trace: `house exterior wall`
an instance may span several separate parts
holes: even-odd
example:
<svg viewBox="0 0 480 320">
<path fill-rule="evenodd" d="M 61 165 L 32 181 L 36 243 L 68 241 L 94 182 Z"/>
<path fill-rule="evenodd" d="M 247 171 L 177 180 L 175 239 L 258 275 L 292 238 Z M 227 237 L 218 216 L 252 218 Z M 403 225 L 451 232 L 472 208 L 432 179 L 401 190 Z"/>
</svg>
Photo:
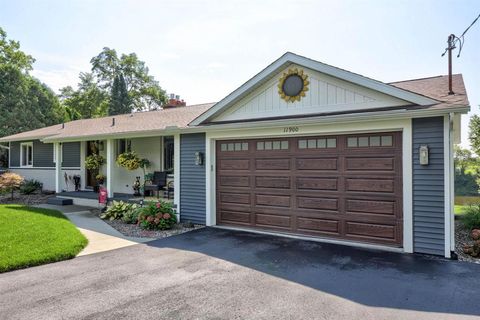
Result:
<svg viewBox="0 0 480 320">
<path fill-rule="evenodd" d="M 43 183 L 43 190 L 54 191 L 55 189 L 55 168 L 45 168 L 41 169 L 31 168 L 11 168 L 10 171 L 20 175 L 25 178 L 23 179 L 29 180 L 34 179 L 39 181 Z"/>
<path fill-rule="evenodd" d="M 62 168 L 79 168 L 81 164 L 80 158 L 81 150 L 81 143 L 79 142 L 68 142 L 62 144 Z"/>
<path fill-rule="evenodd" d="M 38 140 L 33 140 L 33 167 L 45 167 L 54 168 L 55 166 L 53 156 L 53 144 L 51 143 L 46 144 Z M 20 155 L 20 152 L 17 153 Z"/>
<path fill-rule="evenodd" d="M 420 118 L 412 120 L 413 138 L 413 224 L 414 252 L 440 255 L 444 255 L 445 247 L 445 184 L 444 167 L 445 163 L 444 154 L 444 117 L 433 117 L 431 118 Z M 426 167 L 419 164 L 419 149 L 421 145 L 426 145 L 429 149 L 429 163 Z"/>
<path fill-rule="evenodd" d="M 10 143 L 9 160 L 9 167 L 19 167 L 20 165 L 20 142 L 12 142 Z"/>
<path fill-rule="evenodd" d="M 205 160 L 202 165 L 195 165 L 195 153 L 200 152 L 205 155 L 205 133 L 197 133 L 193 134 L 180 134 L 180 215 L 181 221 L 190 221 L 195 223 L 206 224 L 206 183 Z"/>
</svg>

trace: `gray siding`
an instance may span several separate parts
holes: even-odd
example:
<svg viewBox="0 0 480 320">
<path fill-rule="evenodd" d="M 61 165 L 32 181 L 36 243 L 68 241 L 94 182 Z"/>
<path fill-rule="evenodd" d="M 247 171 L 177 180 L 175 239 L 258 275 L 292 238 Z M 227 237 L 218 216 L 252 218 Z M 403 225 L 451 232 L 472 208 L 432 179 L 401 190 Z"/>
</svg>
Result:
<svg viewBox="0 0 480 320">
<path fill-rule="evenodd" d="M 10 157 L 10 162 L 9 166 L 12 167 L 19 167 L 20 165 L 20 142 L 11 142 L 10 145 L 9 155 Z"/>
<path fill-rule="evenodd" d="M 189 221 L 201 224 L 205 224 L 206 220 L 206 187 L 205 164 L 201 165 L 195 165 L 195 152 L 201 152 L 205 155 L 205 133 L 183 134 L 180 137 L 180 216 L 182 221 Z"/>
<path fill-rule="evenodd" d="M 69 142 L 67 143 L 63 143 L 62 146 L 62 167 L 67 168 L 80 167 L 80 142 Z"/>
<path fill-rule="evenodd" d="M 443 132 L 444 128 L 443 117 L 413 119 L 413 220 L 414 252 L 440 255 L 444 255 L 444 243 L 445 239 L 444 226 L 444 218 L 445 214 L 444 201 L 444 141 Z M 419 165 L 419 147 L 422 145 L 427 145 L 429 149 L 429 165 L 425 166 Z"/>
<path fill-rule="evenodd" d="M 36 141 L 33 141 L 33 166 L 36 167 L 55 167 L 55 165 L 53 161 L 53 144 L 51 143 L 47 144 L 42 142 L 38 140 L 34 140 Z"/>
</svg>

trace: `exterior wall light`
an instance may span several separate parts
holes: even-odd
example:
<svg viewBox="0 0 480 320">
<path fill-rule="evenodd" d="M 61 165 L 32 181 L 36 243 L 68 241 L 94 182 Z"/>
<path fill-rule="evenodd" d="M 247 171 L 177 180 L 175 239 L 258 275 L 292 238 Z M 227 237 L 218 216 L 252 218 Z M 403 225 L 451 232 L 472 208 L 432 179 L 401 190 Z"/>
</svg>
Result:
<svg viewBox="0 0 480 320">
<path fill-rule="evenodd" d="M 201 152 L 195 152 L 195 165 L 199 166 L 203 165 L 203 153 Z"/>
<path fill-rule="evenodd" d="M 429 149 L 427 145 L 421 145 L 419 149 L 419 159 L 420 165 L 424 165 L 425 166 L 429 164 Z"/>
</svg>

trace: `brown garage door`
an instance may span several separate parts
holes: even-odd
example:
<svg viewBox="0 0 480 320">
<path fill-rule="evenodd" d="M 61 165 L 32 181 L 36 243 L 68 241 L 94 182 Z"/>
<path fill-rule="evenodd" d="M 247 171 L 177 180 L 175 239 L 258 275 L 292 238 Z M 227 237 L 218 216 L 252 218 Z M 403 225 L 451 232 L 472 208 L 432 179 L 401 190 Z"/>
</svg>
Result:
<svg viewBox="0 0 480 320">
<path fill-rule="evenodd" d="M 401 150 L 402 144 L 400 131 L 369 134 L 268 139 L 217 141 L 216 149 L 217 159 L 216 186 L 217 212 L 217 224 L 273 230 L 282 232 L 330 237 L 365 242 L 370 242 L 398 246 L 402 245 L 402 175 Z"/>
</svg>

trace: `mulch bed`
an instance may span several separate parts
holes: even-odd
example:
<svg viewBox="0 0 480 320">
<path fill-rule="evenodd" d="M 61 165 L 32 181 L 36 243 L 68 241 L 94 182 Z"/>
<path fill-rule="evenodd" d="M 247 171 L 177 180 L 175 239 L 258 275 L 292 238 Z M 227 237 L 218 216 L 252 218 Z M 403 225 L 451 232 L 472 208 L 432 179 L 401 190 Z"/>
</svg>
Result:
<svg viewBox="0 0 480 320">
<path fill-rule="evenodd" d="M 102 220 L 118 231 L 124 235 L 129 237 L 144 238 L 153 238 L 158 239 L 168 237 L 174 235 L 180 234 L 194 230 L 199 229 L 204 227 L 203 225 L 178 223 L 172 229 L 166 230 L 145 230 L 135 224 L 127 224 L 120 220 Z M 99 216 L 101 212 L 99 209 L 93 209 L 90 211 Z"/>
<path fill-rule="evenodd" d="M 455 251 L 458 256 L 458 260 L 462 261 L 466 261 L 480 264 L 480 258 L 475 258 L 463 252 L 463 246 L 466 244 L 472 244 L 473 242 L 470 236 L 470 231 L 464 228 L 462 224 L 459 220 L 455 220 Z"/>
<path fill-rule="evenodd" d="M 31 206 L 34 205 L 43 204 L 47 202 L 48 198 L 56 196 L 54 194 L 38 193 L 27 195 L 23 195 L 15 191 L 13 201 L 11 198 L 11 194 L 9 193 L 4 194 L 0 194 L 0 204 L 18 204 Z"/>
</svg>

